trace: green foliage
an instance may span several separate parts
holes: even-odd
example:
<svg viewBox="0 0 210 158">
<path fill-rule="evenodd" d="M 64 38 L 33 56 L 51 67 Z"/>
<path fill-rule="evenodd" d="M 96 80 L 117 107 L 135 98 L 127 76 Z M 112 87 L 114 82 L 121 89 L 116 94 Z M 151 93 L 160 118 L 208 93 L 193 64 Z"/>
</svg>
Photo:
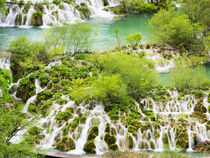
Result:
<svg viewBox="0 0 210 158">
<path fill-rule="evenodd" d="M 91 97 L 99 99 L 105 102 L 109 101 L 112 102 L 123 102 L 126 98 L 127 100 L 127 95 L 126 86 L 122 81 L 119 76 L 115 75 L 111 75 L 113 76 L 102 76 L 97 80 L 93 83 L 94 87 L 90 89 L 89 94 Z"/>
<path fill-rule="evenodd" d="M 99 57 L 98 65 L 101 70 L 105 75 L 110 75 L 108 76 L 115 75 L 119 75 L 120 78 L 125 85 L 126 83 L 128 93 L 132 96 L 144 96 L 146 92 L 152 88 L 156 83 L 156 72 L 155 72 L 153 64 L 148 61 L 148 60 L 144 58 L 140 58 L 129 55 L 128 55 L 121 53 L 117 53 L 113 54 L 107 53 L 109 54 L 103 55 L 100 59 Z"/>
<path fill-rule="evenodd" d="M 36 12 L 34 14 L 35 17 L 38 17 L 43 15 L 42 11 L 38 10 L 36 10 Z"/>
<path fill-rule="evenodd" d="M 0 103 L 0 129 L 1 127 L 0 134 L 0 157 L 8 158 L 13 157 L 21 157 L 25 158 L 30 157 L 36 157 L 35 151 L 34 153 L 30 152 L 31 151 L 33 150 L 33 146 L 29 145 L 28 142 L 26 142 L 24 141 L 17 144 L 14 144 L 10 143 L 10 141 L 13 135 L 17 132 L 19 128 L 23 128 L 26 124 L 22 122 L 24 122 L 24 114 L 23 116 L 20 112 L 19 106 L 16 106 L 8 107 Z"/>
<path fill-rule="evenodd" d="M 131 34 L 126 37 L 126 41 L 134 48 L 137 44 L 141 42 L 142 37 L 141 33 L 133 33 L 135 34 Z"/>
<path fill-rule="evenodd" d="M 5 13 L 6 5 L 6 1 L 4 0 L 0 0 L 0 13 L 4 13 L 3 14 Z"/>
<path fill-rule="evenodd" d="M 25 4 L 24 0 L 20 0 L 19 3 L 19 5 L 24 5 Z"/>
<path fill-rule="evenodd" d="M 123 2 L 122 0 L 120 4 L 121 12 L 126 13 L 136 13 L 147 12 L 151 13 L 152 12 L 156 12 L 158 9 L 158 7 L 154 4 L 147 2 L 148 3 L 144 3 L 144 1 L 140 0 L 124 0 Z"/>
<path fill-rule="evenodd" d="M 79 125 L 79 123 L 80 117 L 76 117 L 76 119 L 75 117 L 73 121 L 69 123 L 69 126 L 74 129 Z"/>
<path fill-rule="evenodd" d="M 55 48 L 59 46 L 63 46 L 64 47 L 66 51 L 71 52 L 69 51 L 78 52 L 87 51 L 92 47 L 94 31 L 92 26 L 82 23 L 78 23 L 80 24 L 68 25 L 61 27 L 53 27 L 46 32 L 45 36 L 45 40 L 48 47 L 53 48 L 51 47 Z"/>
<path fill-rule="evenodd" d="M 172 79 L 175 85 L 175 87 L 179 89 L 179 90 L 188 89 L 194 89 L 198 88 L 201 89 L 205 89 L 206 87 L 210 87 L 210 81 L 205 75 L 205 71 L 204 67 L 197 67 L 193 68 L 189 67 L 180 67 L 182 68 L 178 68 L 173 71 L 173 79 Z"/>
<path fill-rule="evenodd" d="M 10 85 L 12 81 L 12 77 L 9 71 L 10 70 L 2 69 L 0 67 L 0 99 L 1 97 L 3 101 L 6 102 L 11 100 L 11 98 L 9 94 L 9 85 Z"/>
<path fill-rule="evenodd" d="M 46 86 L 50 80 L 51 79 L 49 75 L 44 73 L 42 73 L 39 75 L 39 79 L 41 83 L 41 85 L 45 85 Z"/>
<path fill-rule="evenodd" d="M 61 3 L 61 0 L 53 0 L 53 3 L 57 4 L 57 5 Z"/>
<path fill-rule="evenodd" d="M 202 22 L 204 24 L 209 27 L 210 25 L 210 11 L 209 13 L 210 8 L 210 4 L 209 0 L 183 0 L 183 1 L 185 5 L 182 5 L 180 9 L 181 9 L 181 11 L 188 15 L 188 16 L 192 23 Z"/>
<path fill-rule="evenodd" d="M 58 112 L 58 113 L 55 118 L 58 120 L 66 120 L 67 122 L 67 119 L 71 116 L 72 112 L 71 110 L 67 110 L 63 112 Z"/>
<path fill-rule="evenodd" d="M 174 47 L 182 49 L 195 50 L 200 50 L 202 47 L 201 39 L 196 37 L 201 34 L 202 26 L 196 23 L 197 24 L 191 24 L 190 20 L 189 19 L 185 14 L 181 14 L 178 12 L 174 11 L 174 9 L 170 9 L 169 11 L 163 10 L 159 11 L 158 13 L 154 15 L 150 21 L 150 25 L 151 25 L 155 33 L 156 38 L 162 43 L 164 44 L 168 44 Z"/>
<path fill-rule="evenodd" d="M 32 41 L 28 40 L 28 38 L 24 36 L 20 36 L 18 39 L 11 41 L 9 48 L 12 54 L 11 61 L 11 68 L 13 72 L 14 77 L 14 81 L 16 81 L 21 77 L 27 72 L 27 73 L 31 71 L 38 70 L 36 69 L 42 68 L 47 65 L 50 61 L 50 60 L 55 59 L 63 53 L 63 49 L 60 47 L 55 48 L 57 49 L 49 49 L 49 51 L 46 47 L 46 45 L 44 42 L 40 42 Z"/>
</svg>

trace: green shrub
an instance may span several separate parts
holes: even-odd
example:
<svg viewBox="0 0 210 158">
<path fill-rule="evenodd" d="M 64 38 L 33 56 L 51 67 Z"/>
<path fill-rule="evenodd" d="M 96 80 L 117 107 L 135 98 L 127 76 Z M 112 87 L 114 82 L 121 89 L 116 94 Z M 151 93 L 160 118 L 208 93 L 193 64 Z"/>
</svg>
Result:
<svg viewBox="0 0 210 158">
<path fill-rule="evenodd" d="M 208 87 L 210 87 L 210 81 L 205 75 L 205 68 L 203 67 L 197 67 L 193 68 L 189 67 L 180 67 L 182 68 L 178 68 L 173 71 L 173 76 L 172 81 L 173 81 L 176 88 L 180 90 L 187 89 L 202 89 Z"/>
<path fill-rule="evenodd" d="M 57 5 L 61 3 L 61 0 L 53 0 L 53 3 L 57 4 Z"/>
<path fill-rule="evenodd" d="M 137 44 L 141 42 L 142 37 L 141 33 L 133 33 L 135 34 L 131 34 L 126 37 L 126 41 L 134 48 Z"/>
</svg>

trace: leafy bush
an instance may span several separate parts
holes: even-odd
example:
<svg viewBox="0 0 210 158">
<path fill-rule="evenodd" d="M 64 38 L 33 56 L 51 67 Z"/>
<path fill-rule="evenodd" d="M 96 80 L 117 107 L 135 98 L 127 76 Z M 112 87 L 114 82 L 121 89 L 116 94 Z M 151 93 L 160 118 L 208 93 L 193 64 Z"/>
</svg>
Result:
<svg viewBox="0 0 210 158">
<path fill-rule="evenodd" d="M 46 43 L 49 48 L 54 47 L 60 46 L 64 46 L 66 50 L 66 51 L 71 52 L 69 51 L 78 52 L 82 52 L 87 51 L 92 48 L 94 34 L 95 32 L 92 25 L 88 25 L 83 23 L 78 23 L 80 24 L 68 25 L 61 27 L 53 27 L 47 31 L 45 35 L 45 39 Z"/>
<path fill-rule="evenodd" d="M 140 95 L 144 96 L 146 92 L 152 88 L 156 83 L 156 71 L 154 70 L 154 66 L 151 62 L 144 58 L 140 58 L 129 55 L 128 55 L 121 53 L 115 53 L 113 54 L 109 53 L 105 55 L 104 55 L 100 58 L 99 59 L 98 64 L 97 64 L 101 70 L 104 74 L 109 76 L 114 75 L 114 74 L 119 75 L 120 79 L 127 85 L 128 89 L 128 94 L 132 95 L 133 96 L 140 96 Z"/>
<path fill-rule="evenodd" d="M 199 50 L 202 48 L 201 39 L 197 38 L 200 33 L 202 29 L 201 24 L 200 26 L 197 22 L 196 24 L 191 24 L 191 22 L 188 17 L 184 14 L 180 14 L 179 12 L 174 11 L 174 9 L 170 9 L 169 11 L 165 10 L 162 10 L 155 14 L 150 21 L 150 24 L 155 32 L 155 36 L 161 43 L 168 44 L 174 47 L 182 49 L 186 49 Z"/>
<path fill-rule="evenodd" d="M 102 76 L 97 80 L 94 82 L 93 86 L 94 87 L 89 90 L 89 94 L 91 97 L 99 99 L 105 102 L 114 102 L 118 103 L 125 102 L 125 99 L 127 99 L 127 89 L 126 84 L 123 83 L 119 76 L 115 75 L 111 75 L 113 76 Z"/>
<path fill-rule="evenodd" d="M 205 75 L 205 71 L 204 67 L 197 67 L 193 68 L 189 67 L 180 67 L 182 68 L 178 68 L 173 71 L 173 79 L 172 79 L 175 85 L 175 87 L 179 89 L 179 90 L 188 89 L 197 89 L 195 88 L 205 89 L 206 87 L 210 87 L 210 81 Z"/>
<path fill-rule="evenodd" d="M 9 71 L 10 70 L 2 69 L 0 67 L 0 99 L 2 96 L 3 101 L 7 101 L 11 100 L 11 98 L 9 94 L 9 86 L 12 81 L 12 77 Z"/>
<path fill-rule="evenodd" d="M 135 34 L 131 34 L 126 37 L 126 41 L 134 48 L 137 44 L 141 42 L 142 37 L 141 33 L 133 33 Z"/>
</svg>

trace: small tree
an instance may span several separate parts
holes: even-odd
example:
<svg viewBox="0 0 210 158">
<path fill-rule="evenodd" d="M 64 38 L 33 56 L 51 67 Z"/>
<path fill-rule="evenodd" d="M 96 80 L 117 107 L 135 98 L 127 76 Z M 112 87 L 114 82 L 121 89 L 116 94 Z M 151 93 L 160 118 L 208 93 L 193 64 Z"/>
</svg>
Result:
<svg viewBox="0 0 210 158">
<path fill-rule="evenodd" d="M 188 66 L 184 67 L 179 67 L 173 70 L 173 76 L 172 80 L 175 86 L 178 90 L 189 89 L 195 89 L 197 88 L 202 89 L 208 87 L 210 87 L 210 80 L 206 77 L 205 72 L 205 71 L 204 67 L 197 67 L 193 68 Z"/>
<path fill-rule="evenodd" d="M 49 48 L 54 48 L 58 47 L 63 46 L 66 52 L 73 52 L 73 53 L 77 52 L 81 52 L 88 51 L 92 46 L 94 40 L 93 39 L 94 36 L 93 36 L 96 32 L 94 30 L 92 25 L 88 25 L 83 23 L 79 23 L 79 24 L 68 25 L 60 27 L 53 27 L 46 32 L 45 34 L 45 38 L 46 46 Z"/>
<path fill-rule="evenodd" d="M 202 29 L 201 25 L 198 24 L 200 23 L 192 24 L 191 23 L 191 22 L 187 16 L 187 15 L 174 11 L 174 9 L 170 9 L 169 11 L 165 10 L 160 11 L 151 18 L 150 23 L 155 33 L 155 36 L 158 40 L 159 41 L 164 44 L 168 44 L 176 48 L 182 49 L 193 50 L 202 50 L 202 38 L 198 38 L 198 36 L 201 36 Z"/>
<path fill-rule="evenodd" d="M 141 42 L 142 37 L 141 33 L 133 33 L 135 34 L 131 34 L 126 37 L 126 41 L 134 48 L 137 44 Z"/>
<path fill-rule="evenodd" d="M 121 48 L 119 36 L 120 29 L 119 28 L 115 28 L 114 30 L 116 34 L 115 36 L 117 40 L 119 49 Z"/>
</svg>

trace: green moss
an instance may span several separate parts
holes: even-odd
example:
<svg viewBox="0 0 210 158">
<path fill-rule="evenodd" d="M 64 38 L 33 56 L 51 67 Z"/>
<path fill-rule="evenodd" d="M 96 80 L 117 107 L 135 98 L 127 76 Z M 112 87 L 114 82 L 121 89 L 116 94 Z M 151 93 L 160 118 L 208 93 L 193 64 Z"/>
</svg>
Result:
<svg viewBox="0 0 210 158">
<path fill-rule="evenodd" d="M 72 115 L 73 109 L 72 108 L 68 108 L 63 112 L 60 111 L 60 113 L 59 111 L 55 118 L 60 121 L 63 120 L 67 121 Z"/>
<path fill-rule="evenodd" d="M 70 137 L 64 136 L 60 139 L 59 137 L 56 142 L 53 146 L 57 147 L 55 148 L 62 151 L 67 151 L 76 149 L 75 148 L 75 143 L 73 139 Z"/>
<path fill-rule="evenodd" d="M 189 144 L 188 140 L 188 136 L 187 129 L 182 127 L 181 125 L 177 130 L 175 138 L 176 140 L 176 145 L 181 148 L 184 149 L 186 149 L 188 146 L 188 142 Z"/>
<path fill-rule="evenodd" d="M 95 144 L 93 140 L 89 140 L 91 141 L 87 141 L 83 148 L 84 151 L 88 153 L 96 153 L 96 148 Z"/>
<path fill-rule="evenodd" d="M 29 135 L 30 135 L 34 136 L 39 134 L 41 131 L 41 129 L 36 126 L 33 127 L 28 130 Z"/>
<path fill-rule="evenodd" d="M 90 128 L 88 132 L 89 134 L 88 133 L 88 138 L 86 139 L 90 140 L 95 139 L 98 135 L 98 131 L 99 133 L 98 127 L 94 126 Z"/>
<path fill-rule="evenodd" d="M 33 113 L 38 113 L 38 107 L 34 104 L 30 104 L 28 107 L 28 112 Z"/>
<path fill-rule="evenodd" d="M 74 130 L 79 124 L 80 117 L 76 117 L 73 121 L 69 123 L 69 126 L 73 128 Z"/>
<path fill-rule="evenodd" d="M 112 145 L 116 143 L 116 139 L 115 136 L 111 136 L 110 134 L 106 133 L 104 139 L 110 149 L 111 149 L 111 145 Z"/>
<path fill-rule="evenodd" d="M 126 135 L 126 147 L 130 149 L 132 149 L 134 147 L 134 143 L 132 137 L 130 135 Z"/>
<path fill-rule="evenodd" d="M 47 86 L 48 82 L 49 84 L 50 79 L 51 79 L 49 75 L 45 73 L 41 73 L 39 76 L 39 79 L 41 83 L 41 87 Z"/>
<path fill-rule="evenodd" d="M 35 90 L 34 79 L 30 79 L 29 77 L 26 77 L 21 80 L 20 81 L 17 89 L 17 93 L 16 96 L 20 98 L 25 102 L 31 97 L 34 95 L 35 95 Z"/>
<path fill-rule="evenodd" d="M 118 150 L 119 150 L 118 145 L 116 144 L 111 144 L 110 147 L 110 149 L 115 151 Z"/>
</svg>

